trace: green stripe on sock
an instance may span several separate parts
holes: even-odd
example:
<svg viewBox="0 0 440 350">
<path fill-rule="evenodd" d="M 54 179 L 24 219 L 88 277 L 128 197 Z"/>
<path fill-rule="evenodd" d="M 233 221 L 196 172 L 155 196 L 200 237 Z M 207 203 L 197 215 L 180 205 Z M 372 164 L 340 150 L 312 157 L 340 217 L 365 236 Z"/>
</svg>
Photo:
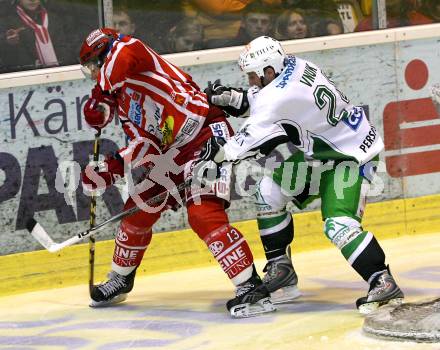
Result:
<svg viewBox="0 0 440 350">
<path fill-rule="evenodd" d="M 287 217 L 288 213 L 284 213 L 279 216 L 267 218 L 257 218 L 258 227 L 261 231 L 261 229 L 266 229 L 271 228 L 281 223 Z"/>
<path fill-rule="evenodd" d="M 345 246 L 343 247 L 341 251 L 346 260 L 348 260 L 353 253 L 363 241 L 365 238 L 368 232 L 364 231 L 357 237 L 352 241 Z"/>
</svg>

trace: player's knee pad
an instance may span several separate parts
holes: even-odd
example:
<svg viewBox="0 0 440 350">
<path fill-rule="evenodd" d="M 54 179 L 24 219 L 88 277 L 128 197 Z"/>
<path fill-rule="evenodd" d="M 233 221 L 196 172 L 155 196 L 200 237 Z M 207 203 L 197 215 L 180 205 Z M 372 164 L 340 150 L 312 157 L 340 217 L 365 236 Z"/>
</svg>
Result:
<svg viewBox="0 0 440 350">
<path fill-rule="evenodd" d="M 144 253 L 151 241 L 152 237 L 152 231 L 151 227 L 147 227 L 134 225 L 128 220 L 123 219 L 120 225 L 115 240 L 115 248 L 113 258 L 112 269 L 118 273 L 125 275 L 135 269 L 141 263 Z"/>
<path fill-rule="evenodd" d="M 243 235 L 235 228 L 229 225 L 225 225 L 205 236 L 204 240 L 208 247 L 224 271 L 236 286 L 237 285 L 247 280 L 252 276 L 253 260 L 253 256 L 249 247 Z"/>
<path fill-rule="evenodd" d="M 255 194 L 255 202 L 257 213 L 257 215 L 269 215 L 273 213 L 285 210 L 286 204 L 289 202 L 290 198 L 284 194 L 280 186 L 270 177 L 265 176 L 257 183 L 257 190 Z"/>
<path fill-rule="evenodd" d="M 190 226 L 197 235 L 202 239 L 215 230 L 228 224 L 229 222 L 227 215 L 224 208 L 224 203 L 222 200 L 213 198 L 208 200 L 204 199 L 198 206 L 196 203 L 192 202 L 187 206 L 188 220 Z"/>
</svg>

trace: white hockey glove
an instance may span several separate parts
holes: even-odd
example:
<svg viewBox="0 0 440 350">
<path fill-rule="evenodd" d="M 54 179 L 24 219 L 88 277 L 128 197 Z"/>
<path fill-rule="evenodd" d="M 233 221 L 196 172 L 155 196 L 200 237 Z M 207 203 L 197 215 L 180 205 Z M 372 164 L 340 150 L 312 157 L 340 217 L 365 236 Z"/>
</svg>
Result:
<svg viewBox="0 0 440 350">
<path fill-rule="evenodd" d="M 207 142 L 203 148 L 200 155 L 200 160 L 205 161 L 213 161 L 217 164 L 221 164 L 225 160 L 224 156 L 225 156 L 223 145 L 227 142 L 223 138 L 219 137 L 211 137 Z"/>
<path fill-rule="evenodd" d="M 214 83 L 208 82 L 208 87 L 204 91 L 207 95 L 209 103 L 217 106 L 223 109 L 227 113 L 236 117 L 240 116 L 249 109 L 249 104 L 247 98 L 247 93 L 241 89 L 237 89 L 228 87 L 221 85 L 220 81 L 218 78 Z"/>
</svg>

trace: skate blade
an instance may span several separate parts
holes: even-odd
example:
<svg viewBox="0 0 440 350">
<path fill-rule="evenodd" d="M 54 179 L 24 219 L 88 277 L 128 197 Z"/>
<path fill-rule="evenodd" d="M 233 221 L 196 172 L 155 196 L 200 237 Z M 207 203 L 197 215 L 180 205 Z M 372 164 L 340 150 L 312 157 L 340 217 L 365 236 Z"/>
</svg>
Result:
<svg viewBox="0 0 440 350">
<path fill-rule="evenodd" d="M 276 309 L 271 300 L 269 296 L 268 298 L 264 298 L 253 304 L 246 303 L 244 304 L 240 304 L 235 306 L 230 309 L 230 313 L 233 318 L 245 318 L 259 315 L 265 313 L 276 311 Z"/>
<path fill-rule="evenodd" d="M 283 287 L 279 289 L 272 293 L 271 294 L 271 299 L 273 304 L 276 304 L 287 303 L 296 299 L 302 295 L 296 284 L 291 286 Z"/>
<path fill-rule="evenodd" d="M 94 301 L 93 299 L 89 305 L 89 307 L 94 308 L 99 308 L 111 306 L 122 302 L 126 300 L 127 298 L 127 293 L 122 293 L 124 294 L 120 294 L 109 300 L 105 301 Z"/>
<path fill-rule="evenodd" d="M 365 315 L 370 313 L 376 310 L 380 307 L 384 305 L 388 305 L 397 306 L 403 303 L 403 298 L 396 298 L 388 300 L 377 302 L 373 302 L 367 303 L 360 305 L 358 309 L 361 314 Z"/>
</svg>

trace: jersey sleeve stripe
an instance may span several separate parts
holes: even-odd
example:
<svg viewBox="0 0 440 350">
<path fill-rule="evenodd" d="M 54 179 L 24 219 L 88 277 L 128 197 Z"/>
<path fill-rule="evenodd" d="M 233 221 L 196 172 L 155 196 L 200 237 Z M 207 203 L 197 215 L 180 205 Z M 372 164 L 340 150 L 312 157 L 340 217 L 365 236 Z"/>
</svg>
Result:
<svg viewBox="0 0 440 350">
<path fill-rule="evenodd" d="M 159 73 L 165 73 L 166 70 L 172 70 L 178 77 L 181 81 L 187 81 L 187 77 L 178 69 L 172 64 L 167 61 L 161 57 L 160 58 L 157 54 L 147 47 L 146 46 L 147 51 L 151 54 L 155 63 L 156 68 Z"/>
<path fill-rule="evenodd" d="M 205 118 L 207 111 L 205 111 L 205 113 L 200 114 L 189 110 L 184 108 L 173 101 L 171 97 L 166 93 L 160 89 L 146 82 L 138 80 L 132 79 L 127 79 L 127 82 L 136 85 L 141 86 L 145 88 L 159 96 L 164 100 L 170 105 L 174 107 L 177 111 L 186 115 L 192 116 L 198 119 L 203 118 Z"/>
<path fill-rule="evenodd" d="M 182 87 L 179 81 L 171 81 L 153 72 L 145 72 L 140 75 L 146 76 L 149 83 L 153 84 L 162 90 L 167 93 L 171 93 L 176 90 L 177 86 L 182 93 L 182 94 L 187 96 L 187 100 L 188 104 L 192 104 L 199 107 L 203 107 L 209 110 L 209 106 L 205 99 L 203 95 L 202 96 L 196 95 L 193 91 L 189 91 Z M 166 89 L 162 88 L 156 83 L 159 82 L 169 88 L 167 92 Z"/>
<path fill-rule="evenodd" d="M 105 81 L 104 86 L 100 85 L 104 89 L 112 92 L 122 87 L 125 81 L 123 80 L 112 85 L 111 79 L 115 66 L 118 60 L 120 51 L 126 46 L 134 44 L 136 41 L 136 39 L 131 39 L 127 42 L 116 42 L 113 48 L 112 48 L 110 60 L 104 64 L 102 70 Z"/>
</svg>

